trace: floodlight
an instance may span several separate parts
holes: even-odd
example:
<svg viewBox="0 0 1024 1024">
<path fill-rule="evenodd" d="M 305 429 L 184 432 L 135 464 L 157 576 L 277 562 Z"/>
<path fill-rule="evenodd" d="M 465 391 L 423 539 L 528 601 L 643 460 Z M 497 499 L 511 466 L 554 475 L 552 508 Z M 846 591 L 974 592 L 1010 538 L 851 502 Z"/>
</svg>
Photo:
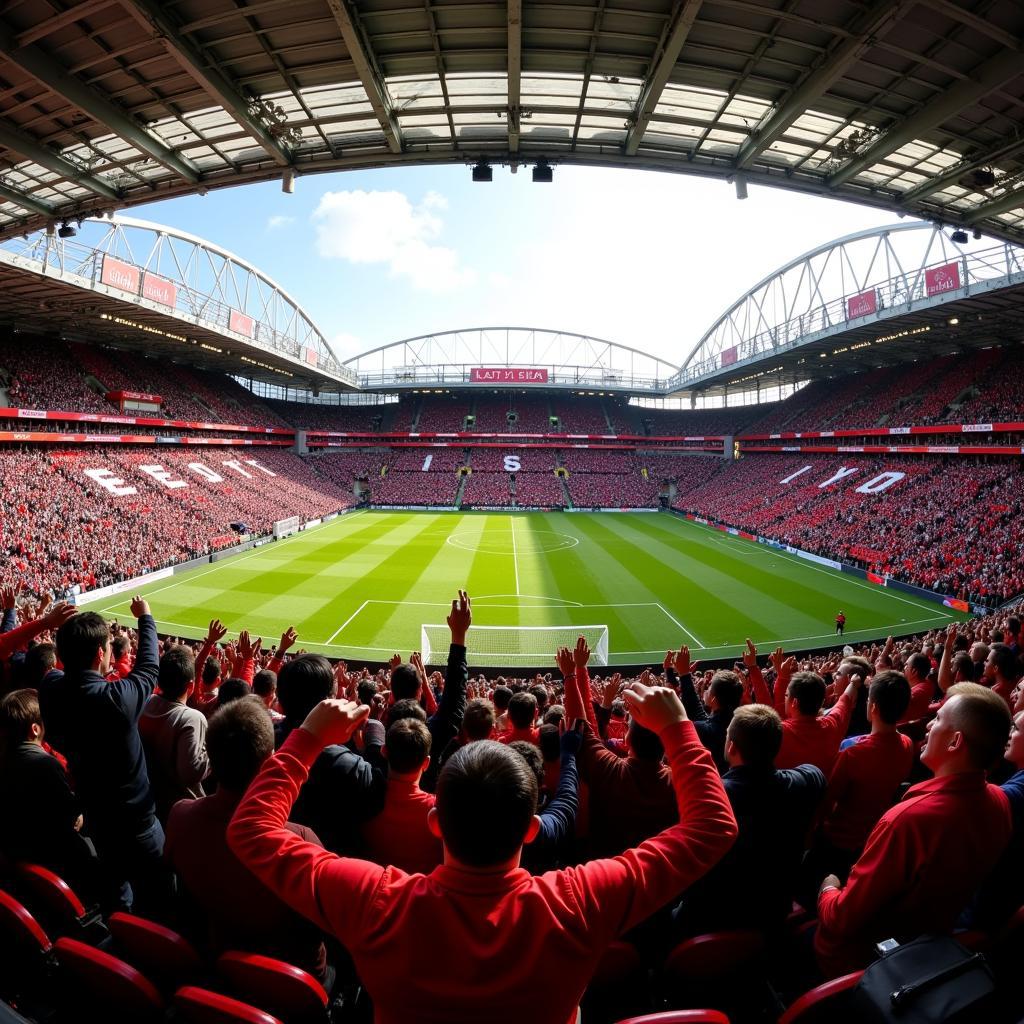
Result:
<svg viewBox="0 0 1024 1024">
<path fill-rule="evenodd" d="M 968 241 L 968 234 L 962 229 L 956 229 L 950 236 L 950 240 L 954 243 L 960 245 L 966 244 Z"/>
<path fill-rule="evenodd" d="M 533 169 L 532 174 L 532 180 L 536 183 L 553 183 L 553 169 L 549 163 L 545 160 L 540 160 Z"/>
<path fill-rule="evenodd" d="M 472 167 L 472 182 L 491 182 L 493 179 L 493 170 L 490 164 L 482 160 Z"/>
<path fill-rule="evenodd" d="M 982 230 L 978 227 L 974 227 L 972 232 L 972 236 L 975 241 L 981 240 L 982 236 Z"/>
<path fill-rule="evenodd" d="M 57 232 L 58 237 L 62 239 L 73 238 L 77 233 L 77 228 L 73 226 L 70 222 L 65 221 L 61 225 Z"/>
<path fill-rule="evenodd" d="M 283 194 L 293 194 L 295 189 L 295 171 L 293 167 L 286 167 L 282 175 L 281 185 Z"/>
</svg>

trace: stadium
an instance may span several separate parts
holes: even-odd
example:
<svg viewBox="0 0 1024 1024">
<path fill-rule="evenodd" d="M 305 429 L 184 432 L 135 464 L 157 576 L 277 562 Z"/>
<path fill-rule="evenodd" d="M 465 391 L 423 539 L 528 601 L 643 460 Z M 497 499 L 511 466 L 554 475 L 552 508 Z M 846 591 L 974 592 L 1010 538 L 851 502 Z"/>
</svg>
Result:
<svg viewBox="0 0 1024 1024">
<path fill-rule="evenodd" d="M 654 1024 L 883 1020 L 970 1021 L 1018 1024 L 1024 1012 L 1015 971 L 1024 952 L 1024 627 L 1024 61 L 1024 9 L 1009 0 L 528 2 L 400 4 L 399 0 L 21 0 L 0 10 L 0 816 L 0 1021 L 140 1020 L 229 1024 L 519 1021 Z M 511 170 L 543 189 L 576 172 L 709 182 L 742 205 L 751 188 L 797 200 L 807 222 L 838 199 L 864 223 L 794 251 L 781 238 L 740 233 L 734 274 L 708 264 L 673 297 L 647 288 L 659 225 L 643 224 L 652 248 L 621 259 L 628 337 L 555 322 L 468 319 L 456 294 L 421 305 L 449 322 L 433 331 L 405 274 L 411 251 L 470 281 L 436 240 L 445 199 L 432 193 L 409 213 L 415 246 L 390 260 L 350 256 L 352 285 L 295 273 L 281 228 L 299 182 L 374 181 L 367 248 L 391 244 L 394 176 L 444 172 L 471 182 L 480 236 L 500 250 L 525 215 L 485 196 Z M 332 308 L 350 304 L 413 330 L 342 346 Z M 673 344 L 645 333 L 642 305 L 664 308 Z M 724 283 L 730 291 L 707 327 L 689 313 Z M 768 272 L 743 278 L 744 250 L 756 250 Z M 622 197 L 591 213 L 599 228 Z"/>
</svg>

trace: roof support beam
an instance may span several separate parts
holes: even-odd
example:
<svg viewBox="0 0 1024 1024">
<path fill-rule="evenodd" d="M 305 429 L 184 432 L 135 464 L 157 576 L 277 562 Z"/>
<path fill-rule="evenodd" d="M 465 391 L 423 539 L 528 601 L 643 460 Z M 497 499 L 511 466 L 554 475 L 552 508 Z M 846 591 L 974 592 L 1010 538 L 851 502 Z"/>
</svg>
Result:
<svg viewBox="0 0 1024 1024">
<path fill-rule="evenodd" d="M 105 198 L 115 201 L 119 200 L 118 192 L 114 188 L 38 142 L 29 136 L 0 122 L 0 145 L 9 150 L 18 153 L 23 157 Z"/>
<path fill-rule="evenodd" d="M 661 48 L 643 86 L 631 119 L 632 123 L 627 133 L 624 148 L 625 153 L 631 156 L 636 154 L 665 87 L 675 66 L 702 5 L 702 0 L 677 0 L 667 32 L 663 39 Z"/>
<path fill-rule="evenodd" d="M 940 174 L 928 177 L 925 181 L 904 193 L 900 199 L 901 206 L 911 204 L 956 182 L 971 171 L 986 167 L 1019 151 L 1024 147 L 1024 130 L 1020 130 L 1013 137 L 988 150 L 970 155 Z"/>
<path fill-rule="evenodd" d="M 807 74 L 775 107 L 764 123 L 750 135 L 740 148 L 735 165 L 737 169 L 744 169 L 762 152 L 773 144 L 806 110 L 809 104 L 818 99 L 859 60 L 863 53 L 873 45 L 875 37 L 900 17 L 905 10 L 914 5 L 906 0 L 895 4 L 890 0 L 880 0 L 861 14 L 850 24 L 846 37 L 831 51 L 821 56 L 821 62 Z"/>
<path fill-rule="evenodd" d="M 384 133 L 387 144 L 392 153 L 402 153 L 404 146 L 404 141 L 400 125 L 394 111 L 394 107 L 373 55 L 361 29 L 349 8 L 349 0 L 327 0 L 327 4 L 341 33 L 344 43 L 375 114 Z"/>
<path fill-rule="evenodd" d="M 8 26 L 0 23 L 0 48 L 6 59 L 15 64 L 53 92 L 60 96 L 139 150 L 190 183 L 198 184 L 201 176 L 198 168 L 159 141 L 123 111 L 75 78 L 35 44 L 18 48 L 15 35 Z"/>
<path fill-rule="evenodd" d="M 987 218 L 996 216 L 1020 208 L 1024 208 L 1024 189 L 1014 188 L 999 198 L 983 204 L 976 208 L 969 216 L 962 218 L 962 222 L 967 225 L 975 225 Z"/>
<path fill-rule="evenodd" d="M 519 148 L 520 137 L 522 50 L 522 0 L 507 0 L 507 45 L 508 111 L 507 116 L 509 153 L 516 153 Z"/>
<path fill-rule="evenodd" d="M 166 12 L 163 5 L 152 0 L 122 0 L 124 6 L 142 26 L 158 39 L 184 70 L 198 82 L 213 100 L 223 107 L 246 132 L 281 166 L 289 166 L 292 161 L 291 154 L 269 133 L 264 125 L 250 113 L 247 101 L 221 71 L 212 66 L 196 45 L 182 36 L 178 28 Z"/>
<path fill-rule="evenodd" d="M 34 214 L 45 217 L 52 217 L 54 213 L 53 209 L 49 206 L 28 196 L 21 192 L 8 186 L 0 180 L 0 199 L 11 203 Z"/>
<path fill-rule="evenodd" d="M 1020 73 L 1024 58 L 1019 50 L 1003 50 L 973 70 L 968 78 L 959 81 L 915 113 L 896 124 L 827 179 L 828 187 L 836 187 L 845 183 L 870 166 L 882 160 L 905 144 L 921 137 Z"/>
</svg>

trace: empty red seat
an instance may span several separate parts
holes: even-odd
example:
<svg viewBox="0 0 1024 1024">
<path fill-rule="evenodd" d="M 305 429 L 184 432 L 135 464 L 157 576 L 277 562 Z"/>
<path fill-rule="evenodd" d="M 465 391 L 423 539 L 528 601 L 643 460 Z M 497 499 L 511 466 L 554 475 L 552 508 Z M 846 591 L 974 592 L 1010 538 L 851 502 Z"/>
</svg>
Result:
<svg viewBox="0 0 1024 1024">
<path fill-rule="evenodd" d="M 55 950 L 63 979 L 62 994 L 80 1017 L 87 1019 L 96 1019 L 95 1012 L 99 1011 L 104 1019 L 146 1022 L 161 1020 L 165 1009 L 164 1002 L 155 986 L 131 965 L 103 951 L 75 939 L 62 937 L 55 943 Z M 83 1013 L 81 1006 L 83 1002 L 92 1004 L 93 1013 Z"/>
<path fill-rule="evenodd" d="M 792 1003 L 779 1020 L 778 1024 L 831 1024 L 844 1019 L 843 1008 L 849 998 L 849 994 L 863 976 L 863 971 L 858 971 L 831 980 L 805 993 Z"/>
<path fill-rule="evenodd" d="M 277 1018 L 262 1010 L 228 996 L 193 986 L 184 986 L 175 993 L 174 1001 L 179 1017 L 188 1024 L 282 1024 Z"/>
<path fill-rule="evenodd" d="M 190 981 L 196 980 L 202 968 L 201 958 L 191 944 L 178 933 L 162 925 L 131 914 L 117 912 L 110 915 L 108 925 L 115 942 L 114 952 L 141 972 L 164 992 L 169 992 Z"/>
<path fill-rule="evenodd" d="M 42 921 L 56 934 L 82 938 L 95 943 L 104 940 L 107 934 L 99 914 L 95 909 L 87 909 L 68 883 L 54 872 L 40 865 L 29 863 L 20 863 L 15 870 L 19 891 L 23 892 L 27 903 L 35 910 Z"/>
<path fill-rule="evenodd" d="M 0 958 L 0 998 L 14 999 L 34 986 L 40 979 L 48 965 L 53 946 L 46 932 L 26 907 L 7 892 L 0 890 L 0 948 L 3 952 Z"/>
<path fill-rule="evenodd" d="M 730 1024 L 729 1017 L 717 1010 L 692 1009 L 690 1010 L 678 1010 L 655 1013 L 634 1017 L 619 1021 L 618 1024 Z"/>
<path fill-rule="evenodd" d="M 328 1014 L 329 997 L 322 985 L 308 972 L 279 960 L 260 955 L 234 951 L 221 954 L 217 962 L 217 969 L 238 997 L 259 1007 L 289 1024 L 326 1021 Z"/>
<path fill-rule="evenodd" d="M 677 945 L 666 958 L 662 974 L 664 994 L 670 1006 L 689 1007 L 709 1007 L 738 1016 L 748 1016 L 757 1004 L 769 998 L 765 971 L 762 964 L 767 949 L 763 933 L 751 930 L 736 930 L 704 934 L 687 939 Z"/>
</svg>

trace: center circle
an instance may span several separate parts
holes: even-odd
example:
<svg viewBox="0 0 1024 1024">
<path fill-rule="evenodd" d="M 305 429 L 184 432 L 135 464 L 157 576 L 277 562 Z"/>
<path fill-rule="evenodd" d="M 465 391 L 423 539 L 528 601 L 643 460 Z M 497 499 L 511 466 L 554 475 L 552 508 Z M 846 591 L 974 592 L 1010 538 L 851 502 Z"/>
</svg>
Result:
<svg viewBox="0 0 1024 1024">
<path fill-rule="evenodd" d="M 446 539 L 447 544 L 474 553 L 510 554 L 514 551 L 518 554 L 532 554 L 547 553 L 569 549 L 579 544 L 578 538 L 554 531 L 546 530 L 532 530 L 527 533 L 515 530 L 515 544 L 513 548 L 513 529 L 508 529 L 489 530 L 486 534 L 467 534 L 463 532 L 450 534 Z"/>
</svg>

